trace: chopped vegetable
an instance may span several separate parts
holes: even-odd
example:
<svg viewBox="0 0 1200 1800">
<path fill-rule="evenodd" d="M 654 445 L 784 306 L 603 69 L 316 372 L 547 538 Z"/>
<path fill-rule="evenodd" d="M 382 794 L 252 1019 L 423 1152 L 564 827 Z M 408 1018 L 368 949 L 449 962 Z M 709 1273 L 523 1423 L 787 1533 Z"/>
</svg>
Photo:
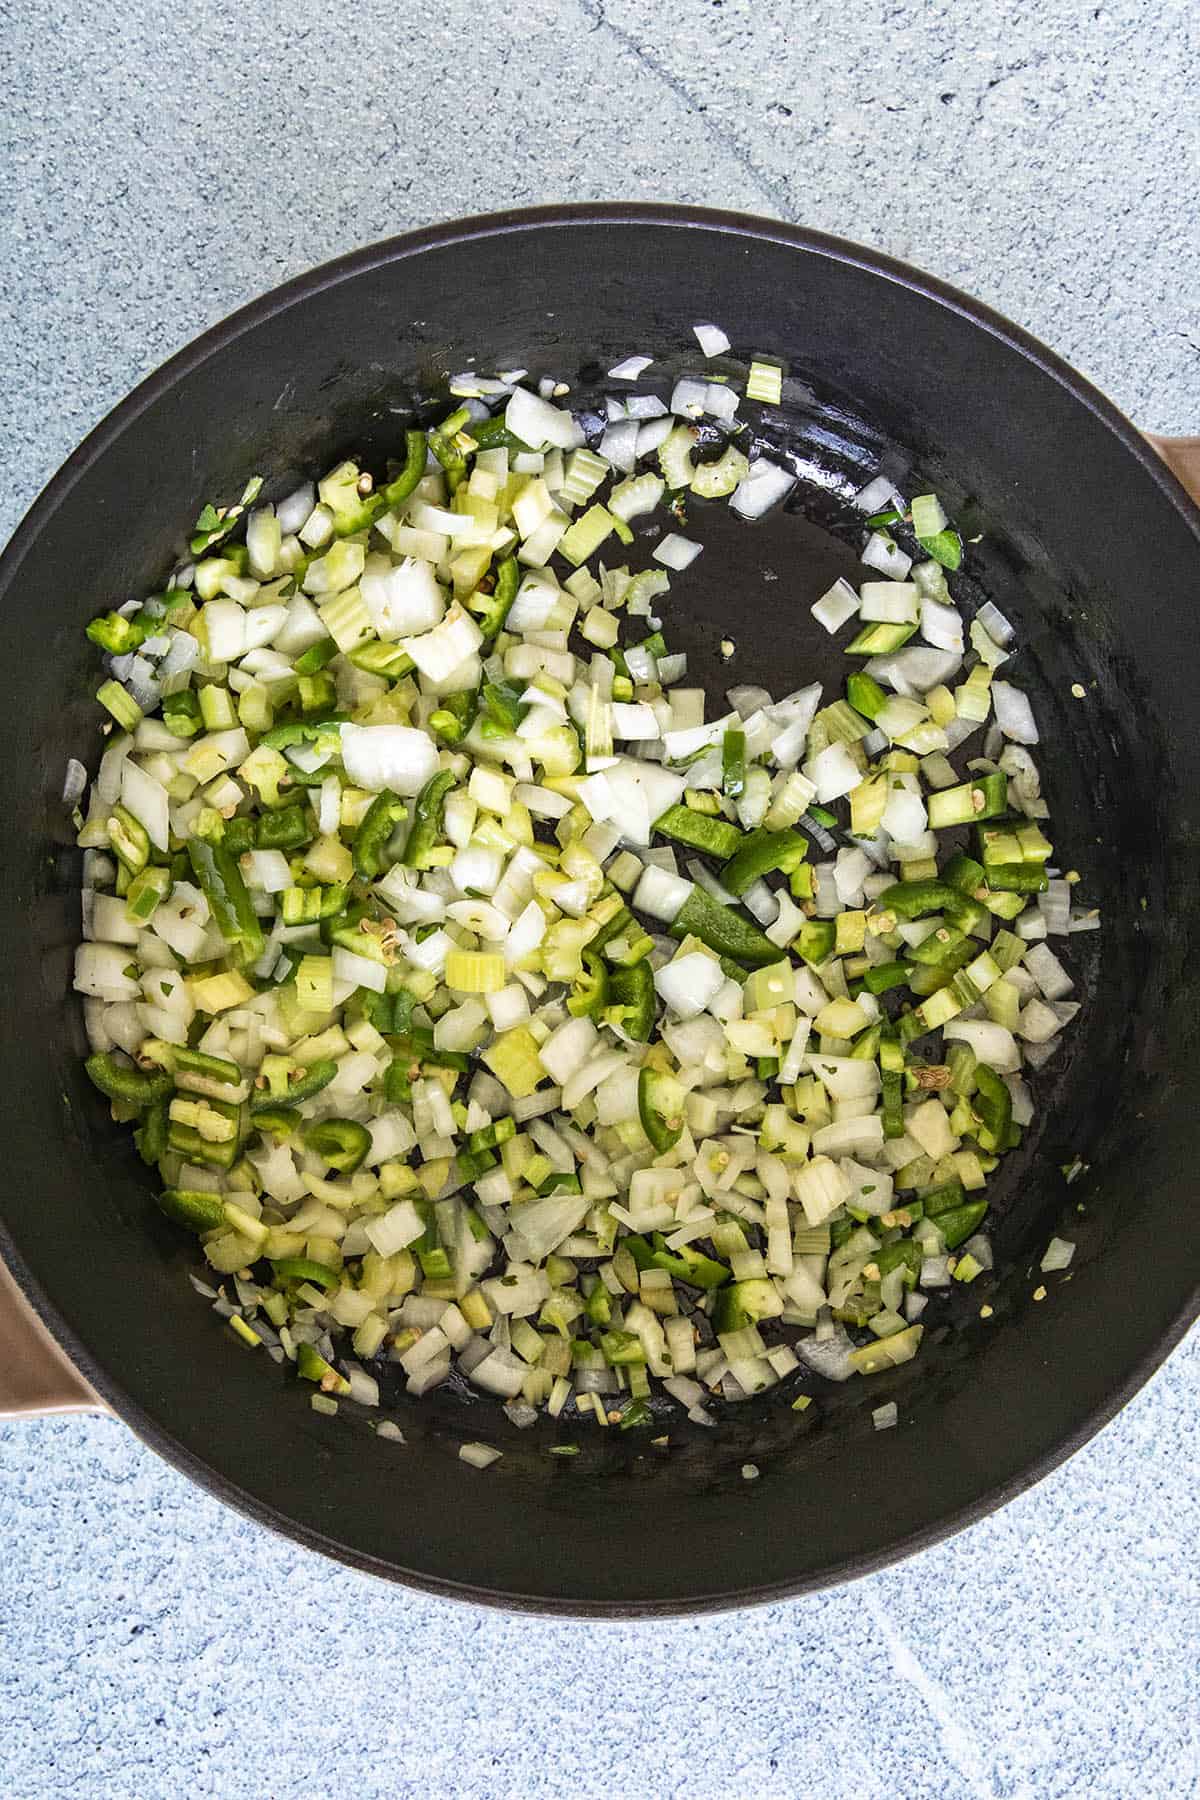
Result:
<svg viewBox="0 0 1200 1800">
<path fill-rule="evenodd" d="M 1032 747 L 1040 740 L 1029 700 L 1009 675 L 1020 653 L 1009 621 L 950 592 L 965 545 L 937 494 L 905 498 L 879 476 L 853 501 L 865 579 L 836 582 L 809 610 L 825 633 L 848 632 L 845 694 L 737 687 L 714 709 L 670 639 L 710 502 L 726 500 L 747 525 L 799 488 L 793 467 L 749 446 L 738 403 L 781 404 L 784 369 L 756 359 L 745 383 L 685 374 L 666 399 L 622 388 L 597 416 L 560 401 L 566 387 L 470 373 L 450 384 L 468 403 L 397 438 L 395 465 L 376 474 L 348 459 L 273 507 L 255 479 L 232 506 L 206 505 L 167 590 L 93 619 L 87 636 L 105 656 L 106 749 L 78 828 L 89 875 L 75 976 L 92 1046 L 84 1072 L 160 1177 L 161 1212 L 198 1237 L 232 1333 L 314 1384 L 317 1411 L 379 1403 L 383 1365 L 418 1396 L 458 1374 L 528 1426 L 539 1411 L 637 1432 L 660 1386 L 697 1423 L 804 1370 L 836 1382 L 898 1366 L 919 1354 L 925 1307 L 990 1275 L 993 1174 L 1034 1118 L 1029 1082 L 1078 1009 L 1071 973 L 1042 940 L 1095 922 L 1057 871 Z M 1067 1270 L 1075 1245 L 1053 1238 L 1040 1268 Z M 723 331 L 693 327 L 705 358 L 730 351 Z M 87 771 L 71 766 L 65 802 L 84 802 Z M 995 715 L 983 753 L 950 760 Z M 459 1455 L 481 1469 L 499 1453 L 475 1442 Z M 635 356 L 610 375 L 634 383 L 650 362 Z M 872 1409 L 880 1431 L 899 1419 L 892 1401 Z"/>
</svg>

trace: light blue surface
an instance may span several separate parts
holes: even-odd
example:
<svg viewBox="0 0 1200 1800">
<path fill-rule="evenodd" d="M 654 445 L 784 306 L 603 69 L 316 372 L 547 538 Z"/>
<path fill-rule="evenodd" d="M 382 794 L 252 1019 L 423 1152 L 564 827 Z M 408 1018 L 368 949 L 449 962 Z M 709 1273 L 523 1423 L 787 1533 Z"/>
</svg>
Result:
<svg viewBox="0 0 1200 1800">
<path fill-rule="evenodd" d="M 67 13 L 27 0 L 0 10 L 0 532 L 8 530 L 80 435 L 146 371 L 236 304 L 323 257 L 434 217 L 560 198 L 680 198 L 793 217 L 909 257 L 1015 316 L 1096 378 L 1144 427 L 1200 430 L 1200 141 L 1194 127 L 1200 16 L 1191 0 L 1100 7 L 1067 1 L 792 6 L 781 0 L 577 0 L 399 9 L 366 0 L 354 7 L 97 5 Z M 667 1626 L 589 1627 L 513 1618 L 413 1597 L 303 1555 L 192 1490 L 113 1421 L 75 1419 L 0 1429 L 0 1791 L 7 1800 L 60 1796 L 478 1797 L 489 1800 L 830 1795 L 839 1800 L 1188 1796 L 1200 1791 L 1195 1665 L 1200 1636 L 1197 1380 L 1200 1346 L 1194 1339 L 1104 1435 L 1033 1493 L 949 1544 L 858 1586 L 769 1610 Z"/>
</svg>

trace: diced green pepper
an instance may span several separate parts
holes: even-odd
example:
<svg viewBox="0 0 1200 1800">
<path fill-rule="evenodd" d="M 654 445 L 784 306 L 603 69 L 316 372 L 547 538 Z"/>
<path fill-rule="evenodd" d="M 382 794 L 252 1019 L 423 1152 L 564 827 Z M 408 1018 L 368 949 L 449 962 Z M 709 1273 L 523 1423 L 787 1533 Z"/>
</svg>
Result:
<svg viewBox="0 0 1200 1800">
<path fill-rule="evenodd" d="M 662 1154 L 674 1148 L 683 1133 L 685 1092 L 677 1078 L 647 1065 L 639 1073 L 638 1094 L 639 1118 L 646 1135 L 656 1152 Z"/>
<path fill-rule="evenodd" d="M 721 872 L 721 884 L 731 893 L 739 897 L 757 881 L 774 871 L 789 873 L 804 861 L 808 852 L 808 841 L 799 833 L 792 830 L 774 831 L 760 828 L 749 834 Z"/>
<path fill-rule="evenodd" d="M 684 804 L 675 804 L 654 822 L 653 829 L 656 833 L 723 860 L 733 855 L 743 841 L 743 834 L 734 826 L 723 819 L 698 812 Z"/>
</svg>

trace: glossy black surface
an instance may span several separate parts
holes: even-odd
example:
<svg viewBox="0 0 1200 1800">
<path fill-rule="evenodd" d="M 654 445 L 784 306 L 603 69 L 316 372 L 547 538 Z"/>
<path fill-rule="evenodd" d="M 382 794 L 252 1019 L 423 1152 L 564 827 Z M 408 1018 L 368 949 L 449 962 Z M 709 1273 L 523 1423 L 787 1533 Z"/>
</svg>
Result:
<svg viewBox="0 0 1200 1800">
<path fill-rule="evenodd" d="M 98 1390 L 167 1457 L 255 1517 L 374 1572 L 468 1597 L 570 1612 L 685 1610 L 767 1598 L 856 1575 L 960 1526 L 1035 1480 L 1108 1418 L 1195 1316 L 1200 1239 L 1193 1172 L 1200 1143 L 1195 974 L 1197 863 L 1194 671 L 1199 653 L 1200 518 L 1129 424 L 1050 354 L 981 308 L 912 271 L 821 235 L 727 215 L 617 206 L 474 220 L 382 244 L 295 282 L 218 327 L 136 391 L 84 444 L 37 503 L 0 562 L 0 609 L 11 640 L 37 645 L 0 708 L 5 1101 L 5 1254 Z M 599 372 L 634 349 L 659 354 L 662 379 L 697 366 L 691 319 L 719 320 L 742 361 L 756 350 L 786 356 L 793 377 L 767 433 L 805 477 L 790 511 L 748 529 L 714 506 L 692 515 L 707 548 L 669 602 L 668 629 L 709 691 L 751 680 L 780 692 L 845 667 L 806 609 L 853 556 L 844 543 L 844 498 L 881 465 L 912 492 L 934 487 L 981 538 L 960 594 L 990 593 L 1019 627 L 1023 679 L 1056 752 L 1043 758 L 1056 833 L 1105 917 L 1104 934 L 1071 943 L 1087 989 L 1086 1018 L 1061 1066 L 1041 1082 L 1044 1120 L 996 1188 L 996 1242 L 1007 1269 L 985 1324 L 969 1294 L 909 1368 L 833 1391 L 802 1416 L 768 1400 L 745 1407 L 713 1434 L 673 1429 L 670 1453 L 594 1429 L 550 1432 L 585 1446 L 575 1459 L 547 1458 L 542 1431 L 519 1436 L 491 1407 L 440 1394 L 404 1410 L 405 1447 L 373 1441 L 348 1411 L 328 1421 L 262 1355 L 247 1355 L 191 1291 L 189 1246 L 153 1210 L 144 1172 L 80 1075 L 81 1019 L 69 989 L 79 863 L 58 797 L 68 755 L 96 764 L 95 664 L 81 629 L 89 615 L 162 581 L 205 497 L 232 498 L 253 470 L 273 471 L 272 495 L 346 451 L 386 458 L 410 413 L 432 407 L 453 370 L 521 365 L 603 392 Z M 1051 1230 L 1068 1222 L 1079 1247 L 1070 1279 L 1035 1304 L 1036 1260 Z M 457 1462 L 456 1444 L 472 1436 L 500 1442 L 506 1458 L 482 1475 Z M 869 1409 L 897 1398 L 901 1429 L 875 1435 Z M 1078 1152 L 1092 1171 L 1068 1193 L 1057 1166 Z"/>
</svg>

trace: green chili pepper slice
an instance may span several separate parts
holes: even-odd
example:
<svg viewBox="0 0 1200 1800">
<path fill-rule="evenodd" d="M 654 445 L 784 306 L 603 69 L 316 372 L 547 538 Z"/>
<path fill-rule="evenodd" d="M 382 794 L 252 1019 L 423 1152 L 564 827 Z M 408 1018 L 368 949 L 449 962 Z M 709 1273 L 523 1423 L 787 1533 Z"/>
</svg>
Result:
<svg viewBox="0 0 1200 1800">
<path fill-rule="evenodd" d="M 724 860 L 733 857 L 745 840 L 740 830 L 722 818 L 698 812 L 684 804 L 675 804 L 653 822 L 653 831 L 702 852 Z"/>
<path fill-rule="evenodd" d="M 605 1361 L 612 1367 L 618 1367 L 645 1364 L 646 1352 L 641 1340 L 636 1333 L 626 1330 L 609 1330 L 601 1334 L 600 1345 Z"/>
<path fill-rule="evenodd" d="M 333 1059 L 314 1061 L 296 1078 L 287 1082 L 278 1092 L 265 1092 L 250 1101 L 251 1116 L 283 1106 L 294 1106 L 314 1096 L 330 1083 L 336 1075 L 338 1065 Z"/>
<path fill-rule="evenodd" d="M 126 654 L 138 648 L 154 630 L 156 623 L 144 619 L 140 613 L 128 618 L 114 611 L 92 620 L 85 629 L 87 637 L 103 650 L 116 655 Z"/>
<path fill-rule="evenodd" d="M 905 961 L 893 961 L 877 965 L 867 970 L 863 977 L 863 984 L 867 991 L 875 995 L 879 995 L 907 982 L 911 973 L 911 964 Z"/>
<path fill-rule="evenodd" d="M 111 1052 L 100 1052 L 87 1058 L 84 1065 L 88 1078 L 107 1098 L 143 1109 L 170 1098 L 174 1085 L 171 1073 L 161 1070 L 147 1071 L 119 1061 Z"/>
<path fill-rule="evenodd" d="M 134 1133 L 136 1146 L 141 1160 L 149 1166 L 155 1166 L 166 1153 L 168 1148 L 168 1102 L 164 1099 L 150 1105 L 143 1114 L 139 1128 Z"/>
<path fill-rule="evenodd" d="M 497 566 L 495 585 L 486 610 L 477 621 L 486 641 L 493 641 L 503 627 L 513 604 L 520 584 L 520 569 L 515 557 L 507 556 Z"/>
<path fill-rule="evenodd" d="M 459 744 L 470 730 L 476 716 L 478 697 L 474 691 L 466 691 L 443 697 L 429 721 L 430 727 L 449 747 Z"/>
<path fill-rule="evenodd" d="M 445 472 L 450 493 L 455 493 L 467 476 L 467 463 L 465 454 L 453 440 L 457 432 L 467 426 L 470 416 L 465 408 L 459 408 L 438 426 L 429 430 L 427 434 L 428 447 Z"/>
<path fill-rule="evenodd" d="M 224 1201 L 220 1195 L 204 1191 L 167 1188 L 157 1196 L 157 1203 L 166 1216 L 197 1233 L 203 1233 L 218 1229 L 224 1222 Z"/>
<path fill-rule="evenodd" d="M 188 841 L 187 848 L 193 871 L 206 898 L 215 923 L 226 941 L 239 947 L 243 961 L 252 962 L 263 954 L 262 930 L 235 857 L 222 845 L 193 838 Z"/>
<path fill-rule="evenodd" d="M 919 1197 L 925 1216 L 933 1218 L 943 1213 L 957 1209 L 966 1203 L 965 1191 L 960 1179 L 953 1178 L 925 1191 Z"/>
<path fill-rule="evenodd" d="M 301 1115 L 296 1108 L 285 1106 L 267 1106 L 253 1112 L 252 1117 L 254 1128 L 284 1142 L 293 1135 L 301 1125 Z"/>
<path fill-rule="evenodd" d="M 329 1166 L 342 1173 L 353 1173 L 362 1163 L 370 1147 L 371 1139 L 368 1129 L 357 1121 L 333 1118 L 321 1121 L 303 1128 L 302 1136 L 305 1146 L 321 1157 Z"/>
<path fill-rule="evenodd" d="M 344 1395 L 350 1393 L 350 1383 L 310 1343 L 302 1342 L 297 1345 L 296 1368 L 299 1377 L 317 1384 L 324 1391 Z"/>
<path fill-rule="evenodd" d="M 437 845 L 442 833 L 446 795 L 454 785 L 455 778 L 452 772 L 444 770 L 433 776 L 421 791 L 414 805 L 412 826 L 409 832 L 402 859 L 404 866 L 421 869 L 429 852 Z"/>
<path fill-rule="evenodd" d="M 638 1092 L 638 1111 L 642 1127 L 655 1151 L 661 1154 L 673 1149 L 681 1138 L 684 1126 L 684 1107 L 685 1095 L 682 1086 L 674 1076 L 650 1067 L 643 1067 L 639 1073 Z"/>
<path fill-rule="evenodd" d="M 729 1266 L 688 1245 L 675 1252 L 669 1251 L 662 1233 L 655 1232 L 651 1242 L 636 1234 L 624 1238 L 623 1243 L 630 1251 L 639 1270 L 654 1268 L 662 1270 L 692 1286 L 708 1290 L 719 1288 L 731 1279 Z"/>
<path fill-rule="evenodd" d="M 505 448 L 518 453 L 529 453 L 531 447 L 522 441 L 507 427 L 503 412 L 486 419 L 472 421 L 469 427 L 469 434 L 479 449 Z"/>
<path fill-rule="evenodd" d="M 373 800 L 358 827 L 353 846 L 354 866 L 357 874 L 365 879 L 371 880 L 382 874 L 389 864 L 386 852 L 388 842 L 397 823 L 407 816 L 407 809 L 400 797 L 390 790 L 384 789 Z"/>
<path fill-rule="evenodd" d="M 301 743 L 327 744 L 335 750 L 340 748 L 340 725 L 349 720 L 349 714 L 334 712 L 319 718 L 293 720 L 272 728 L 259 738 L 260 745 L 279 750 L 289 748 Z"/>
<path fill-rule="evenodd" d="M 247 816 L 236 816 L 226 822 L 220 840 L 228 851 L 233 855 L 239 857 L 255 848 L 257 843 L 257 835 L 255 821 Z"/>
<path fill-rule="evenodd" d="M 848 676 L 846 684 L 846 695 L 851 706 L 863 716 L 873 721 L 888 699 L 887 693 L 881 685 L 863 671 L 855 671 Z"/>
<path fill-rule="evenodd" d="M 935 1222 L 945 1241 L 946 1248 L 953 1251 L 978 1229 L 988 1210 L 988 1202 L 978 1201 L 938 1214 Z"/>
<path fill-rule="evenodd" d="M 335 884 L 327 886 L 316 886 L 309 888 L 293 887 L 285 889 L 281 897 L 281 911 L 283 923 L 288 926 L 316 923 L 336 917 L 344 910 L 348 888 L 346 884 Z"/>
<path fill-rule="evenodd" d="M 185 739 L 196 736 L 202 728 L 202 718 L 198 697 L 195 691 L 189 689 L 163 697 L 162 704 L 163 725 L 176 736 Z"/>
<path fill-rule="evenodd" d="M 649 1405 L 645 1399 L 639 1398 L 629 1402 L 622 1410 L 619 1422 L 619 1429 L 623 1431 L 652 1424 L 655 1420 Z"/>
<path fill-rule="evenodd" d="M 1009 1088 L 992 1068 L 984 1063 L 977 1063 L 974 1070 L 976 1089 L 971 1104 L 983 1127 L 988 1141 L 981 1140 L 982 1148 L 995 1151 L 1003 1146 L 1012 1120 L 1012 1097 Z"/>
<path fill-rule="evenodd" d="M 582 953 L 582 975 L 576 979 L 572 993 L 567 1002 L 568 1011 L 574 1016 L 592 1016 L 600 1012 L 607 1005 L 610 985 L 608 971 L 600 956 L 591 948 Z"/>
<path fill-rule="evenodd" d="M 332 637 L 326 637 L 309 646 L 296 660 L 293 666 L 297 676 L 310 676 L 318 673 L 338 655 L 338 645 Z"/>
<path fill-rule="evenodd" d="M 615 969 L 610 978 L 611 1011 L 619 1012 L 621 1025 L 628 1036 L 636 1042 L 648 1042 L 652 1033 L 655 1016 L 655 992 L 652 972 L 647 961 L 642 961 L 630 967 Z"/>
<path fill-rule="evenodd" d="M 960 891 L 939 878 L 895 883 L 880 894 L 874 904 L 879 912 L 891 912 L 907 920 L 914 919 L 929 913 L 943 910 L 961 899 Z"/>
<path fill-rule="evenodd" d="M 262 849 L 276 849 L 285 850 L 298 848 L 309 843 L 314 835 L 310 816 L 305 807 L 297 803 L 289 805 L 279 810 L 264 813 L 257 822 L 256 847 Z M 225 841 L 226 848 L 230 848 L 227 835 Z"/>
<path fill-rule="evenodd" d="M 368 642 L 349 652 L 348 659 L 353 665 L 369 673 L 377 675 L 390 681 L 396 681 L 416 667 L 412 660 L 398 643 Z"/>
<path fill-rule="evenodd" d="M 1019 894 L 1045 892 L 1049 884 L 1044 867 L 1028 863 L 990 865 L 986 872 L 986 886 L 992 892 L 1014 893 Z"/>
<path fill-rule="evenodd" d="M 808 842 L 800 833 L 790 830 L 774 832 L 760 827 L 744 840 L 741 847 L 721 872 L 721 885 L 739 898 L 752 884 L 774 870 L 789 873 L 807 858 Z"/>
<path fill-rule="evenodd" d="M 410 496 L 424 476 L 427 459 L 427 440 L 424 431 L 413 429 L 405 432 L 405 463 L 399 474 L 375 492 L 356 510 L 339 518 L 334 525 L 334 534 L 338 537 L 349 536 L 367 528 L 386 512 L 393 509 Z"/>
<path fill-rule="evenodd" d="M 143 870 L 149 861 L 150 847 L 148 834 L 139 821 L 124 806 L 117 804 L 107 819 L 107 833 L 111 847 L 124 866 L 135 876 Z"/>
<path fill-rule="evenodd" d="M 325 670 L 312 675 L 301 675 L 297 677 L 299 701 L 303 715 L 326 714 L 335 707 L 337 698 L 336 685 L 332 675 Z"/>
<path fill-rule="evenodd" d="M 482 685 L 481 696 L 486 717 L 485 721 L 506 735 L 515 731 L 529 710 L 520 699 L 524 689 L 518 682 L 500 682 L 486 682 Z"/>
<path fill-rule="evenodd" d="M 703 889 L 696 885 L 669 930 L 677 938 L 694 935 L 709 948 L 741 965 L 759 966 L 780 960 L 781 952 L 759 929 L 730 907 L 723 906 Z"/>
<path fill-rule="evenodd" d="M 722 784 L 724 795 L 735 799 L 743 793 L 746 775 L 745 734 L 741 728 L 733 728 L 725 731 L 722 742 Z"/>
<path fill-rule="evenodd" d="M 306 1257 L 290 1257 L 272 1260 L 272 1269 L 276 1279 L 284 1281 L 308 1282 L 327 1291 L 340 1285 L 342 1277 L 340 1271 L 322 1263 Z"/>
<path fill-rule="evenodd" d="M 127 917 L 133 922 L 144 923 L 151 918 L 159 905 L 168 896 L 172 883 L 169 869 L 156 865 L 145 867 L 132 881 L 125 899 Z"/>
</svg>

